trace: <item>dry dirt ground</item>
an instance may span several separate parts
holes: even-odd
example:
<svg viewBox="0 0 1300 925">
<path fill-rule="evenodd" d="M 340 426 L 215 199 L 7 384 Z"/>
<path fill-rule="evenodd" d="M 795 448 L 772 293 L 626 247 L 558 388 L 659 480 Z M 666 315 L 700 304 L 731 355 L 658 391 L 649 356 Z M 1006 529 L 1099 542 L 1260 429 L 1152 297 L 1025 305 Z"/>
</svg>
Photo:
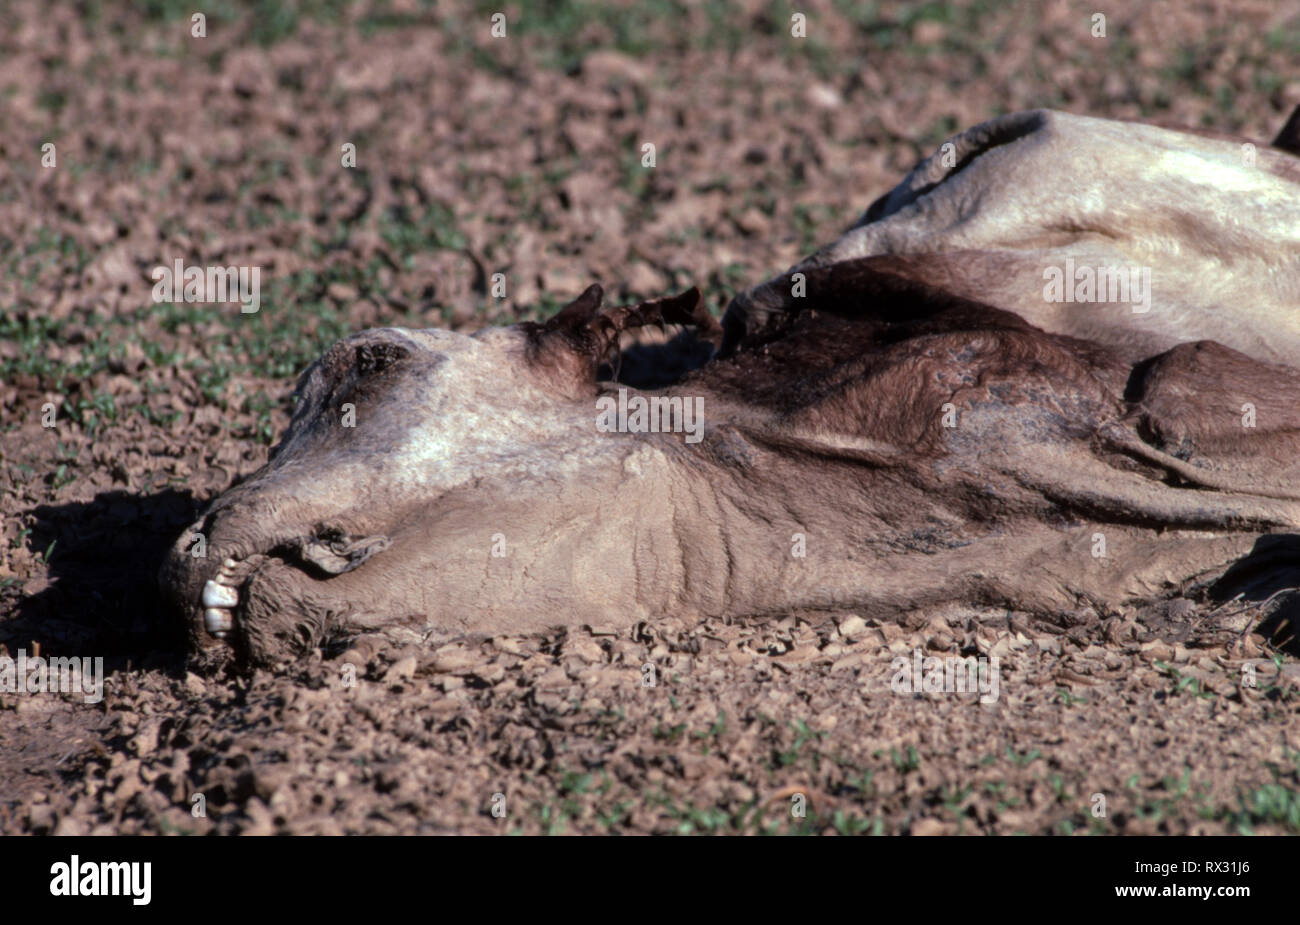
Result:
<svg viewBox="0 0 1300 925">
<path fill-rule="evenodd" d="M 1050 628 L 1008 612 L 917 613 L 899 625 L 847 614 L 746 625 L 642 625 L 634 633 L 581 632 L 356 656 L 324 652 L 287 675 L 201 676 L 187 671 L 178 626 L 159 604 L 153 577 L 163 549 L 210 498 L 261 463 L 287 419 L 293 376 L 337 336 L 376 324 L 469 328 L 546 314 L 595 279 L 624 299 L 698 283 L 714 307 L 831 238 L 949 133 L 1001 113 L 1040 106 L 1271 136 L 1300 99 L 1300 10 L 1293 1 L 1143 3 L 1109 11 L 1104 39 L 1089 34 L 1096 4 L 802 2 L 808 37 L 791 38 L 791 8 L 783 3 L 583 2 L 206 3 L 206 37 L 191 36 L 192 3 L 18 2 L 0 6 L 0 635 L 7 653 L 104 656 L 106 697 L 0 694 L 0 833 L 1199 833 L 1300 831 L 1300 697 L 1287 594 L 1234 601 L 1221 585 L 1170 589 L 1169 598 L 1113 613 L 1077 612 Z M 190 264 L 261 266 L 262 309 L 152 302 L 150 269 L 180 257 Z M 1000 657 L 1001 696 L 890 693 L 891 658 L 926 652 Z M 505 10 L 508 36 L 492 38 L 490 15 Z M 488 292 L 495 272 L 507 274 L 507 298 Z M 641 167 L 643 143 L 656 144 L 656 167 Z M 356 168 L 341 165 L 345 143 L 356 145 Z"/>
</svg>

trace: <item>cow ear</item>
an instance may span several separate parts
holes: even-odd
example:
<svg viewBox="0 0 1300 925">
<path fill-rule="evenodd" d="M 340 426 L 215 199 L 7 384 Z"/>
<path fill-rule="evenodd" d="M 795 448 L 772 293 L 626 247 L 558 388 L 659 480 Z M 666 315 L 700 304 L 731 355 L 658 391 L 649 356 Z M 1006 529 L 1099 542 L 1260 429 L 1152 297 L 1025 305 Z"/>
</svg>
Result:
<svg viewBox="0 0 1300 925">
<path fill-rule="evenodd" d="M 1300 105 L 1296 106 L 1287 122 L 1273 141 L 1271 146 L 1300 156 Z"/>
<path fill-rule="evenodd" d="M 603 298 L 603 288 L 597 283 L 591 285 L 580 295 L 565 306 L 545 324 L 549 331 L 564 328 L 580 327 L 590 321 L 599 311 Z"/>
<path fill-rule="evenodd" d="M 663 326 L 670 324 L 693 326 L 704 337 L 715 337 L 721 331 L 718 322 L 709 313 L 699 289 L 694 287 L 674 296 L 640 302 L 634 305 L 600 310 L 601 290 L 599 285 L 593 285 L 544 324 L 528 324 L 524 326 L 529 338 L 529 359 L 536 367 L 552 369 L 566 385 L 565 391 L 594 391 L 598 366 L 618 351 L 620 334 L 624 331 L 649 325 Z"/>
</svg>

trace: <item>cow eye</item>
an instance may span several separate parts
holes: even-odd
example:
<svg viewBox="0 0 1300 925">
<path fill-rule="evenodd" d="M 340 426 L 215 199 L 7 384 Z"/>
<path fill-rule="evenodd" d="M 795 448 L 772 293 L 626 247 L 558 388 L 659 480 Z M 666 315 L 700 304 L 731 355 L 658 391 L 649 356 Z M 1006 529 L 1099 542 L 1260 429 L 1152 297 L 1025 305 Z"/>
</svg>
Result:
<svg viewBox="0 0 1300 925">
<path fill-rule="evenodd" d="M 364 376 L 382 372 L 404 359 L 408 356 L 408 350 L 401 346 L 389 343 L 380 342 L 357 346 L 355 350 L 356 369 L 360 375 Z"/>
</svg>

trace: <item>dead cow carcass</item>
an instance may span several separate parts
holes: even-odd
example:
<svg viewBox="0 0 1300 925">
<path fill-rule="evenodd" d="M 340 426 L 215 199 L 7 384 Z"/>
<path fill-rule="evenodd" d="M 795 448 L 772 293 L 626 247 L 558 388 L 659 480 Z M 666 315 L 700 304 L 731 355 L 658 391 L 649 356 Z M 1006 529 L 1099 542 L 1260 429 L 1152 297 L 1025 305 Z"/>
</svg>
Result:
<svg viewBox="0 0 1300 925">
<path fill-rule="evenodd" d="M 1300 527 L 1300 160 L 1285 149 L 1136 125 L 1036 111 L 995 120 L 957 137 L 873 206 L 855 228 L 802 264 L 735 299 L 718 330 L 696 291 L 631 307 L 603 308 L 595 286 L 548 322 L 463 333 L 379 328 L 340 341 L 302 375 L 293 420 L 266 466 L 221 496 L 177 542 L 161 574 L 167 592 L 188 620 L 199 657 L 233 652 L 256 663 L 275 663 L 329 639 L 374 632 L 407 640 L 682 617 L 780 614 L 794 609 L 895 614 L 947 602 L 1004 606 L 1047 615 L 1156 597 L 1220 572 L 1248 553 L 1259 537 Z M 628 331 L 656 322 L 686 325 L 703 365 L 672 367 L 682 344 L 619 353 Z"/>
</svg>

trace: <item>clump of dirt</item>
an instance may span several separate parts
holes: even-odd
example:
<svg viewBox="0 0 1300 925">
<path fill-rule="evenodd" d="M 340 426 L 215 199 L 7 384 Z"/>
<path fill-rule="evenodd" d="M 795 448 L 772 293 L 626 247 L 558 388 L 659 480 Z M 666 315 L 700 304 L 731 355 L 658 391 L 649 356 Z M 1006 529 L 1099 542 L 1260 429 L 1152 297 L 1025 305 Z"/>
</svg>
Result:
<svg viewBox="0 0 1300 925">
<path fill-rule="evenodd" d="M 714 307 L 830 240 L 951 132 L 1004 112 L 1039 107 L 1220 129 L 1267 141 L 1299 100 L 1300 15 L 1270 2 L 1155 3 L 1108 15 L 1102 37 L 1086 4 L 810 4 L 804 38 L 766 2 L 507 4 L 505 37 L 492 36 L 493 3 L 286 4 L 276 15 L 214 11 L 197 37 L 187 9 L 171 4 L 17 2 L 0 13 L 0 495 L 0 641 L 5 653 L 104 657 L 105 698 L 0 693 L 0 832 L 1169 832 L 1300 831 L 1300 727 L 1289 593 L 1239 599 L 1223 587 L 1191 586 L 1120 614 L 1082 611 L 1048 627 L 1015 613 L 961 610 L 911 615 L 905 623 L 796 614 L 780 621 L 495 638 L 430 650 L 322 653 L 286 676 L 188 673 L 179 625 L 160 606 L 153 578 L 163 551 L 206 502 L 263 462 L 288 417 L 293 377 L 338 336 L 372 325 L 474 327 L 546 315 L 595 280 L 628 300 L 699 284 Z M 261 305 L 154 302 L 152 270 L 185 264 L 261 267 Z M 897 664 L 918 657 L 1000 659 L 999 695 L 894 691 Z"/>
</svg>

